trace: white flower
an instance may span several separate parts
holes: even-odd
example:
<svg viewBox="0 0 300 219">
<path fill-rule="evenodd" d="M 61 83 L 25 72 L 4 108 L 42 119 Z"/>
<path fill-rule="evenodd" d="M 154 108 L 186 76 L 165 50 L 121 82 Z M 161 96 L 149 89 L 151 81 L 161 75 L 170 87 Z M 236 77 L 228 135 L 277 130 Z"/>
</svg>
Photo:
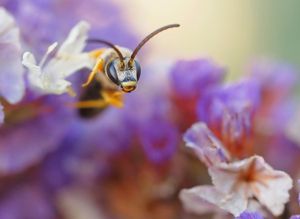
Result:
<svg viewBox="0 0 300 219">
<path fill-rule="evenodd" d="M 207 214 L 214 214 L 213 219 L 220 218 L 224 219 L 227 218 L 233 218 L 228 212 L 236 212 L 236 215 L 239 215 L 239 212 L 243 210 L 239 204 L 240 198 L 234 196 L 228 197 L 228 200 L 224 201 L 225 194 L 219 191 L 213 186 L 203 185 L 205 186 L 197 186 L 190 189 L 183 189 L 180 193 L 179 197 L 183 204 L 184 209 L 188 212 L 200 215 Z M 261 210 L 261 206 L 256 201 L 252 200 L 246 207 L 248 211 L 262 211 L 263 215 L 265 212 Z M 222 209 L 232 209 L 231 211 L 227 210 Z"/>
<path fill-rule="evenodd" d="M 24 94 L 25 90 L 25 84 L 23 76 L 23 71 L 21 61 L 21 48 L 20 43 L 19 28 L 17 27 L 13 17 L 5 9 L 0 7 L 0 95 L 6 99 L 9 102 L 13 104 L 19 102 L 22 98 Z"/>
<path fill-rule="evenodd" d="M 275 216 L 282 214 L 285 205 L 289 199 L 289 195 L 288 191 L 292 188 L 292 181 L 288 174 L 275 170 L 265 162 L 263 158 L 259 156 L 253 156 L 251 157 L 240 161 L 229 163 L 221 163 L 208 169 L 212 179 L 214 186 L 199 186 L 189 189 L 185 189 L 181 191 L 180 197 L 184 204 L 185 209 L 193 212 L 200 213 L 201 208 L 211 210 L 215 205 L 237 217 L 247 209 L 248 211 L 255 197 L 259 204 L 265 207 Z M 198 212 L 195 209 L 198 204 Z M 253 210 L 259 210 L 256 206 Z M 202 204 L 206 202 L 206 206 Z"/>
<path fill-rule="evenodd" d="M 186 144 L 186 146 L 194 150 L 197 155 L 201 161 L 205 163 L 208 166 L 212 166 L 217 164 L 221 162 L 226 162 L 230 160 L 230 157 L 227 151 L 222 144 L 217 138 L 209 129 L 206 124 L 202 122 L 199 122 L 195 124 L 189 129 L 188 129 L 183 138 Z"/>
<path fill-rule="evenodd" d="M 212 181 L 216 188 L 229 196 L 238 194 L 242 199 L 248 203 L 249 198 L 253 198 L 254 197 L 274 215 L 277 216 L 283 213 L 285 203 L 287 203 L 289 199 L 289 191 L 292 187 L 292 180 L 289 175 L 282 171 L 275 170 L 265 162 L 263 158 L 259 156 L 252 156 L 252 157 L 239 161 L 228 164 L 223 163 L 217 166 L 210 168 L 209 171 L 212 178 Z M 240 202 L 241 206 L 244 202 Z"/>
<path fill-rule="evenodd" d="M 59 48 L 57 43 L 52 44 L 48 49 L 45 55 L 39 63 L 38 65 L 35 58 L 30 52 L 24 53 L 23 58 L 23 65 L 28 68 L 28 76 L 29 82 L 31 87 L 36 90 L 43 94 L 61 94 L 70 91 L 71 83 L 65 79 L 77 71 L 83 68 L 92 68 L 96 59 L 91 58 L 88 53 L 83 53 L 82 51 L 86 44 L 86 40 L 88 36 L 88 32 L 90 28 L 90 26 L 87 22 L 81 21 L 71 30 L 66 40 L 62 44 Z"/>
<path fill-rule="evenodd" d="M 188 212 L 200 215 L 213 213 L 217 215 L 222 215 L 224 219 L 224 217 L 228 216 L 228 213 L 227 213 L 216 205 L 216 204 L 213 203 L 218 203 L 219 201 L 219 205 L 221 205 L 220 201 L 222 198 L 223 194 L 219 192 L 212 186 L 197 186 L 190 189 L 185 189 L 181 190 L 179 197 L 181 201 L 183 204 L 184 209 Z"/>
</svg>

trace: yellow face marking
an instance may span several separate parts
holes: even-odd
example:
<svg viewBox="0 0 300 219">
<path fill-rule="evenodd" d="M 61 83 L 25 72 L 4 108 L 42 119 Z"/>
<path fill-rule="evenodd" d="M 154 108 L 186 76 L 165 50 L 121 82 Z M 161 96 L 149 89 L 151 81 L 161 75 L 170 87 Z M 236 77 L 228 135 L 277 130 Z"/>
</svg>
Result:
<svg viewBox="0 0 300 219">
<path fill-rule="evenodd" d="M 130 92 L 136 89 L 136 86 L 125 86 L 121 88 L 123 89 L 122 90 L 125 92 Z"/>
<path fill-rule="evenodd" d="M 129 81 L 127 82 L 121 82 L 121 85 L 124 87 L 129 87 L 134 86 L 135 88 L 136 84 L 136 81 Z"/>
</svg>

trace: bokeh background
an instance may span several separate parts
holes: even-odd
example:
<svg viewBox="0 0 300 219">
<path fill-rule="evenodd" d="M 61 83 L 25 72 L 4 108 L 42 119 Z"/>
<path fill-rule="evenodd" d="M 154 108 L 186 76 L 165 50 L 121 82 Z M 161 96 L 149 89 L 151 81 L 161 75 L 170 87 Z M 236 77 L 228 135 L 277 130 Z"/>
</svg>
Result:
<svg viewBox="0 0 300 219">
<path fill-rule="evenodd" d="M 31 51 L 39 61 L 49 45 L 55 41 L 62 42 L 72 27 L 80 20 L 87 20 L 91 25 L 91 36 L 107 39 L 119 45 L 133 49 L 144 36 L 157 28 L 170 23 L 179 23 L 182 27 L 164 32 L 150 41 L 138 54 L 143 71 L 137 91 L 126 95 L 124 109 L 110 107 L 92 119 L 82 118 L 75 107 L 69 107 L 84 91 L 81 86 L 87 77 L 90 70 L 84 69 L 70 77 L 74 89 L 79 94 L 76 98 L 65 95 L 42 95 L 28 86 L 23 99 L 15 105 L 1 99 L 6 114 L 5 122 L 0 128 L 0 219 L 200 219 L 216 218 L 215 212 L 202 216 L 185 212 L 178 197 L 181 189 L 211 183 L 206 166 L 201 163 L 193 151 L 186 148 L 182 138 L 185 131 L 197 121 L 204 121 L 217 137 L 228 147 L 242 146 L 236 159 L 241 159 L 253 152 L 260 154 L 275 168 L 288 172 L 296 183 L 300 175 L 299 161 L 300 151 L 300 139 L 298 133 L 300 121 L 298 97 L 294 95 L 295 88 L 299 90 L 298 82 L 300 57 L 300 31 L 298 27 L 300 2 L 296 0 L 277 1 L 273 0 L 228 0 L 224 1 L 200 0 L 145 1 L 137 0 L 0 0 L 0 6 L 4 6 L 15 18 L 21 32 L 22 52 Z M 284 219 L 299 212 L 297 186 L 294 182 L 290 203 L 280 219 Z M 222 130 L 226 118 L 229 126 L 242 127 L 238 141 L 232 143 L 230 128 Z M 258 60 L 273 60 L 261 66 Z M 233 218 L 223 212 L 220 218 Z M 245 82 L 238 81 L 247 74 Z M 224 86 L 228 81 L 233 82 L 229 87 Z M 88 45 L 89 50 L 96 45 Z"/>
<path fill-rule="evenodd" d="M 227 66 L 230 71 L 230 76 L 235 76 L 241 73 L 247 64 L 259 58 L 264 58 L 282 60 L 287 60 L 293 64 L 298 65 L 300 57 L 300 31 L 296 24 L 300 18 L 298 11 L 300 6 L 300 2 L 296 0 L 278 1 L 266 0 L 262 1 L 258 0 L 249 0 L 243 1 L 235 0 L 221 1 L 199 0 L 189 0 L 183 1 L 179 0 L 169 1 L 164 1 L 154 0 L 150 2 L 146 1 L 133 0 L 127 1 L 117 0 L 116 3 L 120 5 L 130 27 L 135 29 L 142 36 L 155 28 L 165 24 L 177 22 L 182 25 L 181 30 L 168 34 L 163 34 L 158 38 L 152 41 L 151 50 L 151 59 L 182 57 L 183 56 L 187 58 L 208 56 L 211 57 Z"/>
</svg>

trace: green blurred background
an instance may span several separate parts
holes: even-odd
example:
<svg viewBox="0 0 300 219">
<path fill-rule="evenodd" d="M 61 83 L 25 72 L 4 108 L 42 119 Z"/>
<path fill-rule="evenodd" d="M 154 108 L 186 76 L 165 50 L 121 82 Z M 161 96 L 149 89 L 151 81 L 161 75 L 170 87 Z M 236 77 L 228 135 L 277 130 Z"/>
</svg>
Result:
<svg viewBox="0 0 300 219">
<path fill-rule="evenodd" d="M 153 40 L 149 56 L 149 62 L 164 58 L 165 59 L 179 58 L 184 57 L 188 58 L 197 57 L 212 57 L 219 63 L 227 67 L 230 73 L 230 77 L 234 77 L 241 73 L 248 64 L 257 59 L 261 58 L 265 58 L 288 62 L 297 66 L 300 62 L 300 29 L 297 24 L 300 20 L 300 0 L 222 0 L 176 0 L 170 1 L 154 0 L 150 1 L 142 0 L 114 0 L 123 7 L 123 12 L 128 19 L 126 21 L 129 28 L 132 28 L 139 33 L 141 38 L 152 30 L 165 24 L 177 22 L 182 25 L 181 30 L 172 30 L 172 32 L 165 33 Z"/>
</svg>

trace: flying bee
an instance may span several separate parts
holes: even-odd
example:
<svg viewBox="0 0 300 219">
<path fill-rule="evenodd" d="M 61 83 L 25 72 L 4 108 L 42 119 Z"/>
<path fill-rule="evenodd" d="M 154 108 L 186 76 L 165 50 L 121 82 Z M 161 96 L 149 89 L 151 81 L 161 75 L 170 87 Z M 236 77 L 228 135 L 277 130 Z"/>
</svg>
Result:
<svg viewBox="0 0 300 219">
<path fill-rule="evenodd" d="M 180 27 L 180 24 L 170 24 L 162 27 L 154 31 L 144 38 L 133 51 L 133 52 L 129 49 L 117 46 L 105 40 L 99 39 L 89 39 L 87 43 L 100 43 L 110 47 L 93 51 L 89 54 L 96 60 L 96 64 L 89 75 L 88 79 L 82 86 L 86 88 L 83 92 L 80 98 L 80 101 L 76 104 L 79 109 L 79 114 L 83 117 L 91 117 L 98 114 L 100 112 L 105 108 L 110 105 L 117 107 L 123 107 L 123 94 L 131 92 L 135 90 L 141 74 L 141 67 L 139 63 L 136 59 L 136 56 L 141 48 L 153 37 L 159 33 L 170 28 Z"/>
</svg>

